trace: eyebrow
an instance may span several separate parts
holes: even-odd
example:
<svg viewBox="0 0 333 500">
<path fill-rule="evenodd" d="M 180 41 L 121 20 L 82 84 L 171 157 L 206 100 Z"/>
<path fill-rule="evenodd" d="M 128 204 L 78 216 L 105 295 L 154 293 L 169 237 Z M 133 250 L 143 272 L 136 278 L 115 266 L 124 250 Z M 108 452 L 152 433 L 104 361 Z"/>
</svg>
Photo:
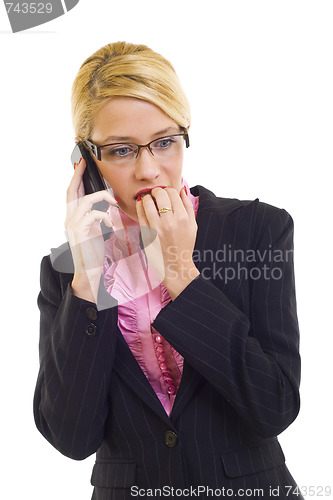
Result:
<svg viewBox="0 0 333 500">
<path fill-rule="evenodd" d="M 127 136 L 109 136 L 103 140 L 102 144 L 105 145 L 109 144 L 111 142 L 116 142 L 129 141 L 134 142 L 134 141 L 133 137 Z M 152 134 L 152 137 L 158 137 L 171 131 L 180 132 L 176 127 L 171 126 Z"/>
</svg>

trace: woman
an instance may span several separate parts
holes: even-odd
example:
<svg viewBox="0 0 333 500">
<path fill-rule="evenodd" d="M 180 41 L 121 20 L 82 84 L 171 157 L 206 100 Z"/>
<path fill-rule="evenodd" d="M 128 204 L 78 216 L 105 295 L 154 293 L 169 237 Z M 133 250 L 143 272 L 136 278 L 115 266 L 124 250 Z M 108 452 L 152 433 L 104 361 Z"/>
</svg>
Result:
<svg viewBox="0 0 333 500">
<path fill-rule="evenodd" d="M 162 57 L 144 46 L 116 43 L 105 46 L 87 59 L 80 69 L 73 86 L 73 115 L 77 140 L 83 141 L 109 188 L 85 196 L 82 179 L 86 166 L 84 159 L 76 166 L 68 191 L 66 226 L 74 269 L 58 268 L 55 258 L 45 257 L 42 262 L 39 302 L 41 313 L 40 371 L 34 401 L 35 420 L 40 431 L 61 453 L 78 460 L 98 452 L 92 478 L 95 500 L 140 497 L 193 496 L 204 498 L 223 496 L 259 496 L 263 498 L 298 496 L 298 489 L 285 464 L 284 456 L 276 436 L 289 426 L 299 412 L 300 360 L 298 350 L 299 337 L 295 301 L 292 250 L 292 218 L 284 211 L 263 203 L 219 198 L 201 186 L 189 189 L 182 177 L 183 150 L 189 145 L 188 134 L 190 115 L 188 104 L 172 66 Z M 104 244 L 100 221 L 113 230 Z M 94 205 L 103 200 L 109 204 L 107 212 L 96 209 Z"/>
</svg>

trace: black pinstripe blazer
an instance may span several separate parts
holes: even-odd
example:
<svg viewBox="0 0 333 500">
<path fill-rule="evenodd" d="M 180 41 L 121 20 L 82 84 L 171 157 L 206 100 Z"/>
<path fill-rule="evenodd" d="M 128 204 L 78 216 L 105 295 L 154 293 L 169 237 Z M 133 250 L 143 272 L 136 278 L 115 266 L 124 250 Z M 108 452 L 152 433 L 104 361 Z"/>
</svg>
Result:
<svg viewBox="0 0 333 500">
<path fill-rule="evenodd" d="M 273 489 L 282 498 L 290 498 L 296 485 L 285 464 L 285 458 L 276 437 L 297 417 L 299 406 L 300 357 L 293 270 L 293 222 L 287 212 L 255 200 L 251 202 L 219 198 L 203 187 L 197 186 L 190 191 L 199 196 L 198 231 L 193 258 L 201 274 L 173 301 L 160 311 L 153 325 L 184 358 L 183 375 L 170 418 L 166 413 L 118 329 L 116 304 L 107 293 L 102 307 L 73 296 L 71 289 L 72 273 L 55 271 L 49 256 L 43 259 L 41 269 L 41 290 L 38 301 L 41 313 L 40 368 L 34 399 L 34 414 L 37 427 L 50 443 L 66 456 L 80 460 L 98 451 L 91 480 L 94 487 L 93 500 L 105 500 L 141 497 L 189 496 L 206 498 L 235 495 L 241 490 L 258 491 L 261 498 L 271 498 Z"/>
</svg>

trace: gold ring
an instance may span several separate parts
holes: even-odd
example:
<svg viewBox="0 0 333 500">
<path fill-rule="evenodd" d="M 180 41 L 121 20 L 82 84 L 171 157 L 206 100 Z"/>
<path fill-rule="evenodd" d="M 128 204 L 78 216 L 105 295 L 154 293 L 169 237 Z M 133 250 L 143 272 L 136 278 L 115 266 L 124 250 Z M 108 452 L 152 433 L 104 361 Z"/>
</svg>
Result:
<svg viewBox="0 0 333 500">
<path fill-rule="evenodd" d="M 170 211 L 172 212 L 174 211 L 170 208 L 162 208 L 158 210 L 158 213 L 165 213 Z"/>
</svg>

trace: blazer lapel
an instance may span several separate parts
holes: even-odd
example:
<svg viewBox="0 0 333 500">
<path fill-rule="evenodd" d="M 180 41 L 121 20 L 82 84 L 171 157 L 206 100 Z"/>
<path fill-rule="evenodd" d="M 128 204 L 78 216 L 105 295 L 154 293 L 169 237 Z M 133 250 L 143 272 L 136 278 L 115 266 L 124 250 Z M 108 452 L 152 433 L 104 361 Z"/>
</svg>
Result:
<svg viewBox="0 0 333 500">
<path fill-rule="evenodd" d="M 170 427 L 170 420 L 155 392 L 141 369 L 119 329 L 118 330 L 118 335 L 116 353 L 113 368 L 117 373 L 138 396 L 156 413 L 164 420 L 166 424 Z"/>
<path fill-rule="evenodd" d="M 113 368 L 123 380 L 152 410 L 160 416 L 169 427 L 171 426 L 171 421 L 175 421 L 182 411 L 197 389 L 202 379 L 199 373 L 192 369 L 192 368 L 185 360 L 184 362 L 182 378 L 170 417 L 167 414 L 157 396 L 137 362 L 120 332 L 119 332 L 115 359 Z"/>
<path fill-rule="evenodd" d="M 183 372 L 179 388 L 175 400 L 170 417 L 171 421 L 175 421 L 181 413 L 197 389 L 202 379 L 202 378 L 198 372 L 196 372 L 184 359 Z"/>
</svg>

